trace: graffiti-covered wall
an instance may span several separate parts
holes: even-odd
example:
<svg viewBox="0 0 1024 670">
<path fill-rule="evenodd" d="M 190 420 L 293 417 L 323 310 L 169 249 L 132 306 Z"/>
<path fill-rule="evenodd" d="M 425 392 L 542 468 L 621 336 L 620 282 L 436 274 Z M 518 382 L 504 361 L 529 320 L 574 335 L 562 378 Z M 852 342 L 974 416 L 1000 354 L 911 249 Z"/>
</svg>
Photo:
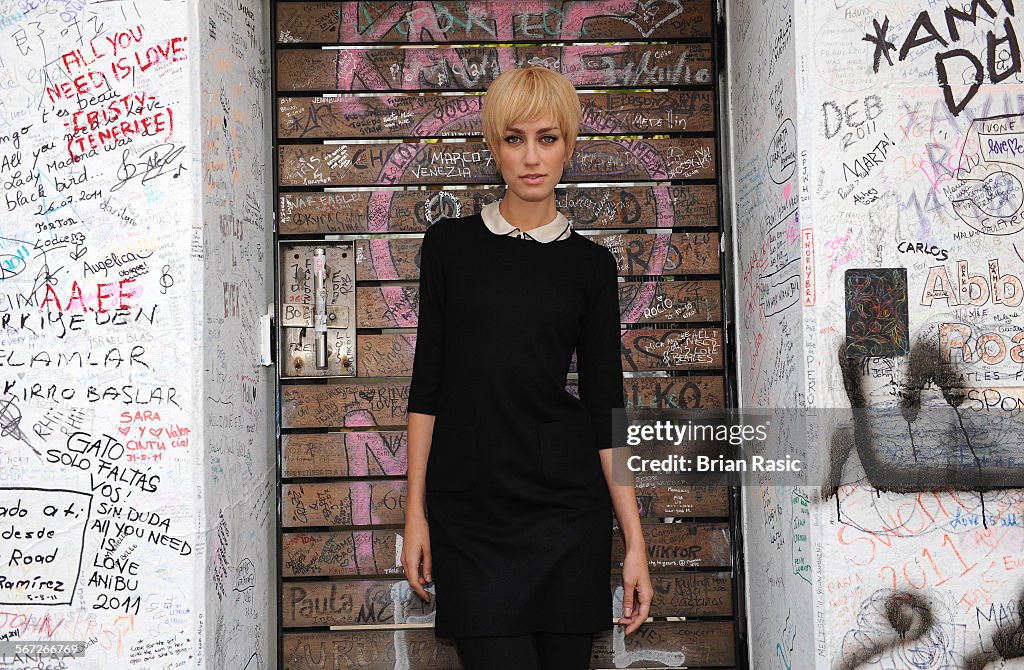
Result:
<svg viewBox="0 0 1024 670">
<path fill-rule="evenodd" d="M 269 149 L 269 76 L 264 28 L 264 9 L 260 0 L 214 0 L 197 3 L 201 58 L 198 91 L 201 113 L 202 181 L 202 223 L 203 313 L 203 363 L 204 397 L 205 466 L 205 593 L 204 629 L 205 667 L 265 670 L 275 665 L 271 649 L 275 638 L 274 502 L 275 494 L 273 385 L 275 368 L 259 365 L 260 319 L 273 301 L 270 245 L 272 229 L 268 171 Z"/>
<path fill-rule="evenodd" d="M 758 667 L 877 668 L 997 668 L 1019 663 L 1022 647 L 1024 496 L 1019 488 L 991 488 L 986 481 L 1020 486 L 1024 356 L 1021 310 L 1024 243 L 1018 233 L 1024 226 L 1024 78 L 1021 67 L 1018 9 L 1010 1 L 934 2 L 797 2 L 794 8 L 793 77 L 780 86 L 795 85 L 797 222 L 787 228 L 786 260 L 798 256 L 792 275 L 799 276 L 804 398 L 824 419 L 808 427 L 808 440 L 823 457 L 820 487 L 798 489 L 809 520 L 814 627 L 807 645 L 813 654 L 795 665 L 780 655 L 790 648 L 752 644 L 753 663 Z M 747 175 L 766 123 L 756 115 L 747 137 L 735 117 L 737 153 L 749 150 L 751 163 L 736 162 L 737 212 L 742 215 Z M 740 235 L 738 261 L 744 282 L 758 274 Z M 768 59 L 779 50 L 772 32 L 757 55 Z M 776 535 L 749 522 L 753 542 Z M 755 230 L 762 217 L 739 218 L 736 226 Z M 752 632 L 773 616 L 751 612 Z M 747 566 L 752 585 L 760 568 L 752 557 Z M 741 115 L 743 99 L 733 94 L 732 114 Z M 743 65 L 732 73 L 740 82 L 750 77 Z M 742 30 L 742 5 L 730 17 Z M 747 363 L 756 362 L 758 349 L 749 349 Z M 764 404 L 755 396 L 743 398 L 749 404 Z"/>
<path fill-rule="evenodd" d="M 39 652 L 0 656 L 4 668 L 148 668 L 201 667 L 219 654 L 243 667 L 251 656 L 269 657 L 265 620 L 255 623 L 251 609 L 266 617 L 269 527 L 267 386 L 256 365 L 253 314 L 265 309 L 264 266 L 266 198 L 259 115 L 265 78 L 257 62 L 263 38 L 259 11 L 236 1 L 221 19 L 223 54 L 214 60 L 213 18 L 199 26 L 200 2 L 73 2 L 46 0 L 0 1 L 0 275 L 0 641 L 85 641 L 81 659 Z M 231 104 L 245 105 L 243 122 L 211 109 L 200 93 L 200 67 L 241 86 Z M 212 602 L 230 598 L 223 615 Z M 215 133 L 206 131 L 211 119 L 224 127 Z M 216 337 L 227 354 L 211 350 Z"/>
<path fill-rule="evenodd" d="M 800 149 L 808 157 L 801 176 L 811 201 L 817 299 L 814 316 L 821 407 L 897 405 L 902 410 L 901 438 L 885 446 L 871 421 L 851 424 L 852 442 L 832 439 L 832 479 L 849 483 L 819 505 L 821 552 L 846 560 L 823 562 L 819 606 L 827 609 L 828 668 L 999 667 L 1022 653 L 1022 631 L 1024 503 L 1020 489 L 984 491 L 980 486 L 957 486 L 954 493 L 931 493 L 955 471 L 1020 471 L 1021 435 L 1018 429 L 985 440 L 995 420 L 1021 413 L 1024 325 L 1021 317 L 1024 229 L 1024 88 L 1019 37 L 1023 24 L 1012 2 L 899 2 L 800 2 L 809 29 L 799 42 Z M 921 409 L 930 403 L 953 411 L 951 431 L 930 435 Z M 897 482 L 880 482 L 881 466 L 899 473 Z"/>
<path fill-rule="evenodd" d="M 200 187 L 193 98 L 187 71 L 196 51 L 186 3 L 106 3 L 74 8 L 51 2 L 5 2 L 0 40 L 4 90 L 0 100 L 0 184 L 4 192 L 0 300 L 3 352 L 2 488 L 0 492 L 0 636 L 13 640 L 83 640 L 90 644 L 80 667 L 146 667 L 158 657 L 186 660 L 196 639 L 202 579 L 201 490 L 194 482 L 195 445 L 202 442 L 201 378 L 181 372 L 200 366 L 199 350 L 180 343 L 193 340 L 196 285 L 187 229 L 200 215 L 193 195 Z M 36 659 L 7 657 L 10 667 L 33 667 Z"/>
<path fill-rule="evenodd" d="M 751 408 L 802 407 L 807 401 L 803 307 L 807 300 L 801 274 L 801 242 L 797 156 L 794 7 L 792 0 L 762 2 L 744 0 L 728 3 L 726 19 L 729 41 L 729 106 L 732 153 L 732 188 L 736 276 L 737 360 L 740 406 Z M 811 654 L 813 621 L 807 615 L 811 608 L 811 543 L 808 497 L 798 489 L 763 483 L 743 489 L 748 629 L 752 667 L 806 667 Z M 802 427 L 776 419 L 767 447 L 774 450 L 804 439 L 792 433 Z"/>
</svg>

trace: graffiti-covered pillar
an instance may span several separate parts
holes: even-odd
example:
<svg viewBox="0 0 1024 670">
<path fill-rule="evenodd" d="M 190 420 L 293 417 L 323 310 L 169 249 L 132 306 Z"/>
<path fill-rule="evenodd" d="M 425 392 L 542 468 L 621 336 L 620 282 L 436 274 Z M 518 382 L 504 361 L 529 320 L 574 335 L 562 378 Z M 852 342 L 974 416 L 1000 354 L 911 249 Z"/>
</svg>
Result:
<svg viewBox="0 0 1024 670">
<path fill-rule="evenodd" d="M 726 20 L 728 57 L 733 237 L 735 248 L 736 351 L 739 406 L 746 408 L 801 407 L 812 401 L 806 375 L 809 346 L 805 325 L 798 205 L 800 186 L 796 163 L 797 141 L 796 39 L 793 0 L 777 0 L 766 3 L 744 0 L 727 3 Z M 748 639 L 751 668 L 811 668 L 813 661 L 812 535 L 810 525 L 810 502 L 804 490 L 767 484 L 742 488 Z M 795 437 L 801 427 L 786 425 L 775 417 L 771 438 L 775 445 L 806 441 Z M 804 461 L 813 454 L 800 453 Z"/>
<path fill-rule="evenodd" d="M 826 418 L 807 431 L 808 448 L 820 461 L 821 480 L 813 487 L 746 490 L 749 597 L 765 607 L 750 606 L 751 650 L 756 668 L 998 668 L 1021 662 L 1024 526 L 1020 417 L 1024 402 L 1024 236 L 1024 73 L 1021 61 L 1021 8 L 1008 0 L 960 2 L 820 2 L 729 2 L 737 264 L 741 395 L 747 406 L 815 407 Z"/>
<path fill-rule="evenodd" d="M 258 0 L 96 2 L 0 0 L 0 411 L 0 642 L 41 642 L 43 648 L 0 647 L 0 666 L 7 668 L 268 668 L 272 658 L 272 545 L 273 457 L 272 374 L 259 365 L 259 315 L 267 313 L 270 224 L 266 177 L 264 12 Z M 52 645 L 53 641 L 83 641 L 84 651 Z"/>
</svg>

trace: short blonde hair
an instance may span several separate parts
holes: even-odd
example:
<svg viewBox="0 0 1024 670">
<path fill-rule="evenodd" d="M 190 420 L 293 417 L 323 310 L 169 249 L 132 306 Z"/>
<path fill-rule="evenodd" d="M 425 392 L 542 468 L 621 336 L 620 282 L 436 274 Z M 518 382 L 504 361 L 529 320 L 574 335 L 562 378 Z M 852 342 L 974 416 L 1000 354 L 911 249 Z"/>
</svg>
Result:
<svg viewBox="0 0 1024 670">
<path fill-rule="evenodd" d="M 503 73 L 490 84 L 484 97 L 482 113 L 483 135 L 489 147 L 496 147 L 502 136 L 512 124 L 519 121 L 530 122 L 551 114 L 566 141 L 566 163 L 572 154 L 579 131 L 582 112 L 578 95 L 572 83 L 562 75 L 544 67 L 530 66 L 508 70 Z"/>
</svg>

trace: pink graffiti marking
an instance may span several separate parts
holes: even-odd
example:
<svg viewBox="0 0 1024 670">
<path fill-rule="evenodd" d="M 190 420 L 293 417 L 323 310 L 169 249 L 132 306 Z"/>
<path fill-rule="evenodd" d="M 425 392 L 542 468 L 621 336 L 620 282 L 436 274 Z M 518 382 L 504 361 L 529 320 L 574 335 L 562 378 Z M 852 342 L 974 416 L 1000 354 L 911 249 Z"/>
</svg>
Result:
<svg viewBox="0 0 1024 670">
<path fill-rule="evenodd" d="M 649 143 L 643 140 L 627 140 L 615 142 L 629 152 L 648 172 L 651 178 L 665 179 L 672 178 L 663 156 Z"/>
<path fill-rule="evenodd" d="M 388 309 L 387 315 L 394 321 L 397 327 L 417 327 L 417 308 L 410 302 L 409 297 L 404 287 L 385 286 L 379 288 L 383 300 Z"/>
<path fill-rule="evenodd" d="M 353 482 L 349 484 L 349 497 L 352 525 L 370 525 L 374 523 L 380 523 L 379 519 L 374 519 L 372 513 L 372 484 L 369 482 Z"/>
<path fill-rule="evenodd" d="M 384 474 L 400 476 L 405 473 L 407 465 L 404 453 L 400 450 L 393 454 L 388 444 L 379 433 L 368 432 L 346 433 L 346 452 L 348 456 L 348 476 L 372 476 L 369 464 L 371 454 L 380 465 Z"/>
<path fill-rule="evenodd" d="M 370 433 L 361 433 L 348 433 L 344 434 L 345 453 L 347 464 L 347 475 L 353 477 L 369 476 L 368 458 L 366 446 L 367 446 L 367 437 Z"/>
<path fill-rule="evenodd" d="M 400 179 L 415 157 L 417 152 L 416 145 L 402 144 L 399 148 L 392 152 L 380 174 L 379 180 L 380 184 L 394 184 Z M 409 303 L 406 293 L 399 288 L 393 287 L 382 287 L 381 294 L 389 310 L 400 326 L 414 327 L 416 310 Z M 389 214 L 393 192 L 389 190 L 377 190 L 372 195 L 369 202 L 368 227 L 370 232 L 386 232 L 389 228 Z M 398 278 L 398 272 L 391 257 L 389 247 L 381 256 L 384 260 L 378 265 L 378 249 L 381 244 L 386 245 L 386 240 L 372 240 L 371 244 L 374 266 L 379 278 Z M 443 123 L 442 119 L 430 118 L 424 120 L 419 127 L 420 132 L 427 135 L 438 134 L 441 130 Z"/>
<path fill-rule="evenodd" d="M 376 68 L 373 62 L 368 59 L 365 51 L 342 50 L 337 52 L 336 67 L 336 79 L 339 90 L 355 90 L 359 89 L 378 90 L 386 90 L 391 88 L 391 84 Z M 361 82 L 361 86 L 355 86 L 356 81 Z"/>
<path fill-rule="evenodd" d="M 601 2 L 572 2 L 555 4 L 547 0 L 518 0 L 506 3 L 486 2 L 465 3 L 465 18 L 451 16 L 446 9 L 430 2 L 392 3 L 383 11 L 368 3 L 342 3 L 341 40 L 348 42 L 358 42 L 381 37 L 393 31 L 406 36 L 410 42 L 420 41 L 424 33 L 431 42 L 463 41 L 474 27 L 487 34 L 487 38 L 506 43 L 522 35 L 515 34 L 517 26 L 522 28 L 527 22 L 518 18 L 530 15 L 544 17 L 544 31 L 550 38 L 575 39 L 584 37 L 584 21 L 595 16 L 608 15 L 628 21 L 637 17 L 638 11 L 636 0 L 605 0 Z"/>
<path fill-rule="evenodd" d="M 652 251 L 649 271 L 653 274 L 660 274 L 665 270 L 666 260 L 672 247 L 671 233 L 658 233 L 654 235 L 654 242 Z"/>
<path fill-rule="evenodd" d="M 675 218 L 673 208 L 666 205 L 672 201 L 669 191 L 669 187 L 665 186 L 657 186 L 653 188 L 655 199 L 654 205 L 657 218 L 657 227 L 662 228 L 672 228 L 675 224 Z"/>
<path fill-rule="evenodd" d="M 344 416 L 343 423 L 344 427 L 371 427 L 376 426 L 376 422 L 371 412 L 364 409 L 348 411 Z"/>
<path fill-rule="evenodd" d="M 316 88 L 333 80 L 338 90 L 418 90 L 424 88 L 443 90 L 482 89 L 501 73 L 521 65 L 539 65 L 561 72 L 578 87 L 621 86 L 653 86 L 703 84 L 711 81 L 710 49 L 704 44 L 689 45 L 569 46 L 540 46 L 520 49 L 489 47 L 406 48 L 399 50 L 403 60 L 389 64 L 376 62 L 368 49 L 336 50 L 332 56 L 306 56 L 315 60 L 334 59 L 335 75 L 325 82 L 313 72 L 296 72 L 295 76 Z"/>
<path fill-rule="evenodd" d="M 372 574 L 376 571 L 373 550 L 373 535 L 372 531 L 354 531 L 352 534 L 354 543 L 356 567 L 359 574 Z"/>
<path fill-rule="evenodd" d="M 371 260 L 377 280 L 398 280 L 400 277 L 392 256 L 390 246 L 390 240 L 384 239 L 370 239 L 370 244 Z"/>
<path fill-rule="evenodd" d="M 645 309 L 650 306 L 656 292 L 657 282 L 643 282 L 639 287 L 635 297 L 623 315 L 623 321 L 627 323 L 635 323 L 639 322 L 643 315 Z"/>
</svg>

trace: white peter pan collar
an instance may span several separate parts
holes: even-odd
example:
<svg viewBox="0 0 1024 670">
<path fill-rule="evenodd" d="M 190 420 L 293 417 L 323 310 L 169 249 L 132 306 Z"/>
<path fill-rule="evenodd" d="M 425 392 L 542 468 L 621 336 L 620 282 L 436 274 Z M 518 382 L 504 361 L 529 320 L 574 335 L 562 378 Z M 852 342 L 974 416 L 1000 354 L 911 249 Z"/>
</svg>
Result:
<svg viewBox="0 0 1024 670">
<path fill-rule="evenodd" d="M 528 239 L 538 242 L 545 243 L 563 240 L 571 236 L 572 226 L 566 217 L 561 213 L 557 213 L 555 219 L 548 223 L 528 231 L 523 231 L 509 223 L 503 216 L 499 209 L 500 200 L 486 205 L 481 209 L 480 214 L 487 228 L 494 234 L 522 239 Z"/>
</svg>

